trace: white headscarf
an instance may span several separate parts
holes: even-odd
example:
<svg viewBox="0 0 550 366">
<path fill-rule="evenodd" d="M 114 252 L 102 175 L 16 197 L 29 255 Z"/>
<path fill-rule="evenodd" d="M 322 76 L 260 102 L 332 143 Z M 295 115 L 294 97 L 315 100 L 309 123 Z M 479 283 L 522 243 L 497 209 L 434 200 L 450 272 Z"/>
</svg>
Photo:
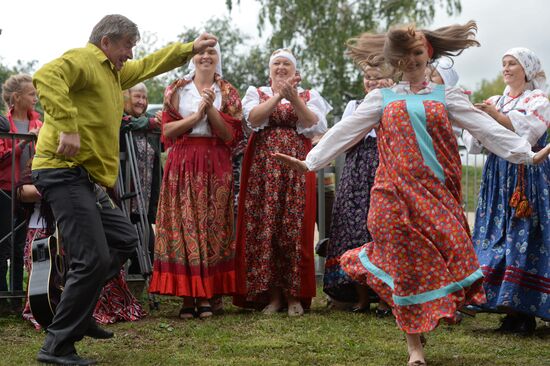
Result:
<svg viewBox="0 0 550 366">
<path fill-rule="evenodd" d="M 215 43 L 217 44 L 213 47 L 216 51 L 218 55 L 218 64 L 217 62 L 215 73 L 219 75 L 221 77 L 223 77 L 222 70 L 222 58 L 219 43 Z M 184 77 L 184 79 L 192 79 L 195 74 L 196 70 L 195 63 L 194 65 L 193 57 L 189 63 L 188 66 L 188 72 Z"/>
<path fill-rule="evenodd" d="M 443 80 L 443 81 L 446 86 L 456 86 L 459 79 L 459 75 L 453 67 L 452 61 L 448 58 L 442 58 L 437 61 L 435 67 Z"/>
<path fill-rule="evenodd" d="M 527 79 L 528 83 L 531 83 L 531 87 L 527 89 L 535 89 L 546 90 L 546 77 L 542 69 L 540 60 L 533 51 L 529 49 L 521 47 L 516 47 L 510 49 L 504 53 L 503 57 L 506 56 L 512 56 L 517 59 L 517 60 L 523 68 Z"/>
<path fill-rule="evenodd" d="M 271 66 L 274 60 L 275 59 L 281 57 L 286 59 L 290 61 L 294 66 L 297 70 L 297 61 L 293 54 L 285 50 L 281 49 L 279 52 L 275 51 L 276 53 L 271 55 L 269 62 L 269 66 Z"/>
</svg>

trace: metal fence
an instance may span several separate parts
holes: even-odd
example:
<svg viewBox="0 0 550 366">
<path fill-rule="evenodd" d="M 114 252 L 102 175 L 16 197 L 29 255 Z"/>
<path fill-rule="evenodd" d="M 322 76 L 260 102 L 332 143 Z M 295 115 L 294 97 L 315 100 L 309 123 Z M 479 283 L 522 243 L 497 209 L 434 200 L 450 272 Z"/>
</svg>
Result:
<svg viewBox="0 0 550 366">
<path fill-rule="evenodd" d="M 158 140 L 160 135 L 156 133 L 137 132 L 135 131 L 122 134 L 121 139 L 127 145 L 127 150 L 121 153 L 121 164 L 124 168 L 120 170 L 118 187 L 119 193 L 123 199 L 121 204 L 124 211 L 130 216 L 131 210 L 129 199 L 135 197 L 138 207 L 138 219 L 135 223 L 140 237 L 140 244 L 138 250 L 138 259 L 142 274 L 146 277 L 151 273 L 151 267 L 149 245 L 149 237 L 154 234 L 150 231 L 151 224 L 148 220 L 147 211 L 147 205 L 142 195 L 137 193 L 142 192 L 140 170 L 137 165 L 140 158 L 135 150 L 135 145 L 130 142 L 137 138 L 142 138 L 146 140 L 151 137 Z M 482 154 L 476 155 L 468 154 L 459 141 L 461 159 L 463 167 L 463 191 L 464 209 L 470 224 L 473 225 L 483 166 L 486 160 L 486 155 Z M 331 214 L 330 202 L 327 204 L 327 191 L 325 180 L 328 176 L 331 176 L 329 180 L 335 183 L 330 189 L 335 192 L 338 186 L 345 160 L 345 156 L 340 156 L 335 161 L 334 165 L 321 170 L 317 174 L 317 198 L 318 236 L 319 240 L 326 238 L 328 230 L 327 223 L 327 216 Z M 15 191 L 15 154 L 10 154 L 12 180 L 11 195 L 0 189 L 0 194 L 11 201 L 11 216 L 1 218 L 3 224 L 9 219 L 11 231 L 0 239 L 0 246 L 10 244 L 11 250 L 9 263 L 13 263 L 15 252 L 14 233 L 18 228 L 14 219 L 15 205 L 14 197 Z M 25 297 L 25 291 L 13 291 L 13 266 L 9 265 L 9 272 L 10 283 L 8 291 L 0 291 L 0 298 Z M 25 134 L 0 133 L 0 139 L 22 140 L 34 142 L 37 136 Z M 318 256 L 316 264 L 316 271 L 318 276 L 324 272 L 324 259 Z M 153 168 L 148 166 L 149 162 L 147 148 L 144 155 L 145 172 L 151 172 Z M 162 177 L 162 169 L 159 175 L 153 177 L 160 187 Z M 154 159 L 160 159 L 159 153 Z M 160 160 L 157 163 L 162 167 Z M 21 222 L 19 226 L 26 224 Z M 128 194 L 132 192 L 137 195 Z"/>
<path fill-rule="evenodd" d="M 459 151 L 462 164 L 462 195 L 464 211 L 469 223 L 470 227 L 474 226 L 475 212 L 477 206 L 480 184 L 482 177 L 482 170 L 487 158 L 487 154 L 469 154 L 466 149 L 460 138 L 458 139 Z M 343 155 L 336 159 L 334 165 L 317 171 L 317 211 L 318 236 L 319 242 L 327 237 L 328 227 L 330 220 L 326 215 L 331 215 L 331 209 L 327 208 L 326 195 L 327 188 L 325 183 L 328 174 L 335 174 L 335 187 L 329 187 L 332 189 L 337 190 L 339 182 L 345 162 L 345 156 Z M 321 281 L 324 271 L 324 258 L 316 255 L 316 278 Z"/>
<path fill-rule="evenodd" d="M 14 289 L 14 273 L 15 267 L 10 264 L 14 263 L 16 254 L 16 244 L 25 244 L 23 243 L 15 243 L 15 232 L 22 229 L 27 225 L 24 221 L 17 222 L 15 213 L 16 203 L 15 198 L 17 181 L 15 172 L 16 162 L 16 154 L 7 154 L 0 162 L 4 166 L 8 163 L 8 159 L 12 161 L 9 162 L 11 169 L 10 174 L 11 184 L 9 192 L 5 190 L 0 189 L 0 199 L 6 201 L 11 207 L 7 216 L 2 211 L 1 224 L 2 228 L 9 226 L 9 231 L 0 238 L 0 251 L 4 253 L 5 248 L 9 245 L 9 259 L 3 265 L 8 265 L 8 273 L 9 279 L 7 291 L 0 291 L 0 298 L 24 298 L 26 295 L 26 291 Z M 36 140 L 36 135 L 30 134 L 20 134 L 0 132 L 0 139 L 10 141 L 12 148 L 23 141 L 23 146 L 19 145 L 23 150 L 28 148 L 29 157 L 32 158 L 34 154 L 34 144 Z M 20 252 L 23 253 L 23 248 L 20 248 Z"/>
</svg>

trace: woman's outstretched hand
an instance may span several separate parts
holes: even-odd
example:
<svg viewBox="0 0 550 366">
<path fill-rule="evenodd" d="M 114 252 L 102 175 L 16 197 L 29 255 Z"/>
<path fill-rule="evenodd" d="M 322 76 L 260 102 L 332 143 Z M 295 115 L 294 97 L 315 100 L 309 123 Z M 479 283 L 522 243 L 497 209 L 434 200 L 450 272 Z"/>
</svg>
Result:
<svg viewBox="0 0 550 366">
<path fill-rule="evenodd" d="M 307 172 L 308 170 L 307 166 L 304 161 L 302 161 L 293 157 L 284 154 L 278 153 L 272 154 L 272 156 L 279 161 L 285 164 L 291 168 L 298 171 L 303 172 Z"/>
<path fill-rule="evenodd" d="M 533 158 L 533 164 L 539 164 L 546 160 L 547 159 L 549 154 L 550 154 L 550 143 L 543 148 L 537 152 Z"/>
</svg>

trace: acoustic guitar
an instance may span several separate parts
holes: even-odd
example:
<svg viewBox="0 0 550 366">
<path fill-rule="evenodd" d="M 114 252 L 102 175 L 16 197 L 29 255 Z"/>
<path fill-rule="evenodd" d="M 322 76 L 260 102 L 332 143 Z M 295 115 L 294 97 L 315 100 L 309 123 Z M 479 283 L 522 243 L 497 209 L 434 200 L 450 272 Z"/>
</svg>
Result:
<svg viewBox="0 0 550 366">
<path fill-rule="evenodd" d="M 32 245 L 32 269 L 29 279 L 28 292 L 29 304 L 33 315 L 37 322 L 45 329 L 51 324 L 64 287 L 66 270 L 57 237 L 54 235 L 41 239 L 34 239 Z"/>
</svg>

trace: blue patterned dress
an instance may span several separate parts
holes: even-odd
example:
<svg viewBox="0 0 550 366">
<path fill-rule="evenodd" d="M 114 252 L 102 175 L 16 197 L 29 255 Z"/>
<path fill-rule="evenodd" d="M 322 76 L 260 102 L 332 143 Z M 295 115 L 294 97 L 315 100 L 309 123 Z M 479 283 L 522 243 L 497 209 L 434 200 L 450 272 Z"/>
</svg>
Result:
<svg viewBox="0 0 550 366">
<path fill-rule="evenodd" d="M 487 310 L 496 311 L 506 308 L 550 320 L 550 160 L 534 166 L 512 164 L 490 153 L 483 172 L 473 238 L 474 245 L 485 277 L 484 285 L 487 297 L 487 304 L 482 307 Z M 527 138 L 534 147 L 534 151 L 544 146 L 550 119 L 550 104 L 547 97 L 541 91 L 527 91 L 521 96 L 515 99 L 508 96 L 490 98 L 490 102 L 510 118 L 517 134 Z M 517 188 L 525 194 L 532 212 L 529 217 L 517 217 L 517 208 L 510 207 L 510 199 Z"/>
<path fill-rule="evenodd" d="M 339 184 L 335 202 L 332 213 L 330 241 L 327 250 L 324 277 L 324 292 L 334 299 L 344 302 L 357 302 L 357 293 L 355 287 L 355 283 L 342 269 L 339 262 L 341 255 L 347 251 L 361 246 L 372 239 L 367 227 L 367 220 L 370 203 L 370 191 L 374 183 L 375 174 L 379 163 L 376 136 L 374 132 L 363 139 L 346 152 L 345 164 Z M 342 117 L 343 118 L 352 113 L 363 100 L 349 102 Z"/>
</svg>

